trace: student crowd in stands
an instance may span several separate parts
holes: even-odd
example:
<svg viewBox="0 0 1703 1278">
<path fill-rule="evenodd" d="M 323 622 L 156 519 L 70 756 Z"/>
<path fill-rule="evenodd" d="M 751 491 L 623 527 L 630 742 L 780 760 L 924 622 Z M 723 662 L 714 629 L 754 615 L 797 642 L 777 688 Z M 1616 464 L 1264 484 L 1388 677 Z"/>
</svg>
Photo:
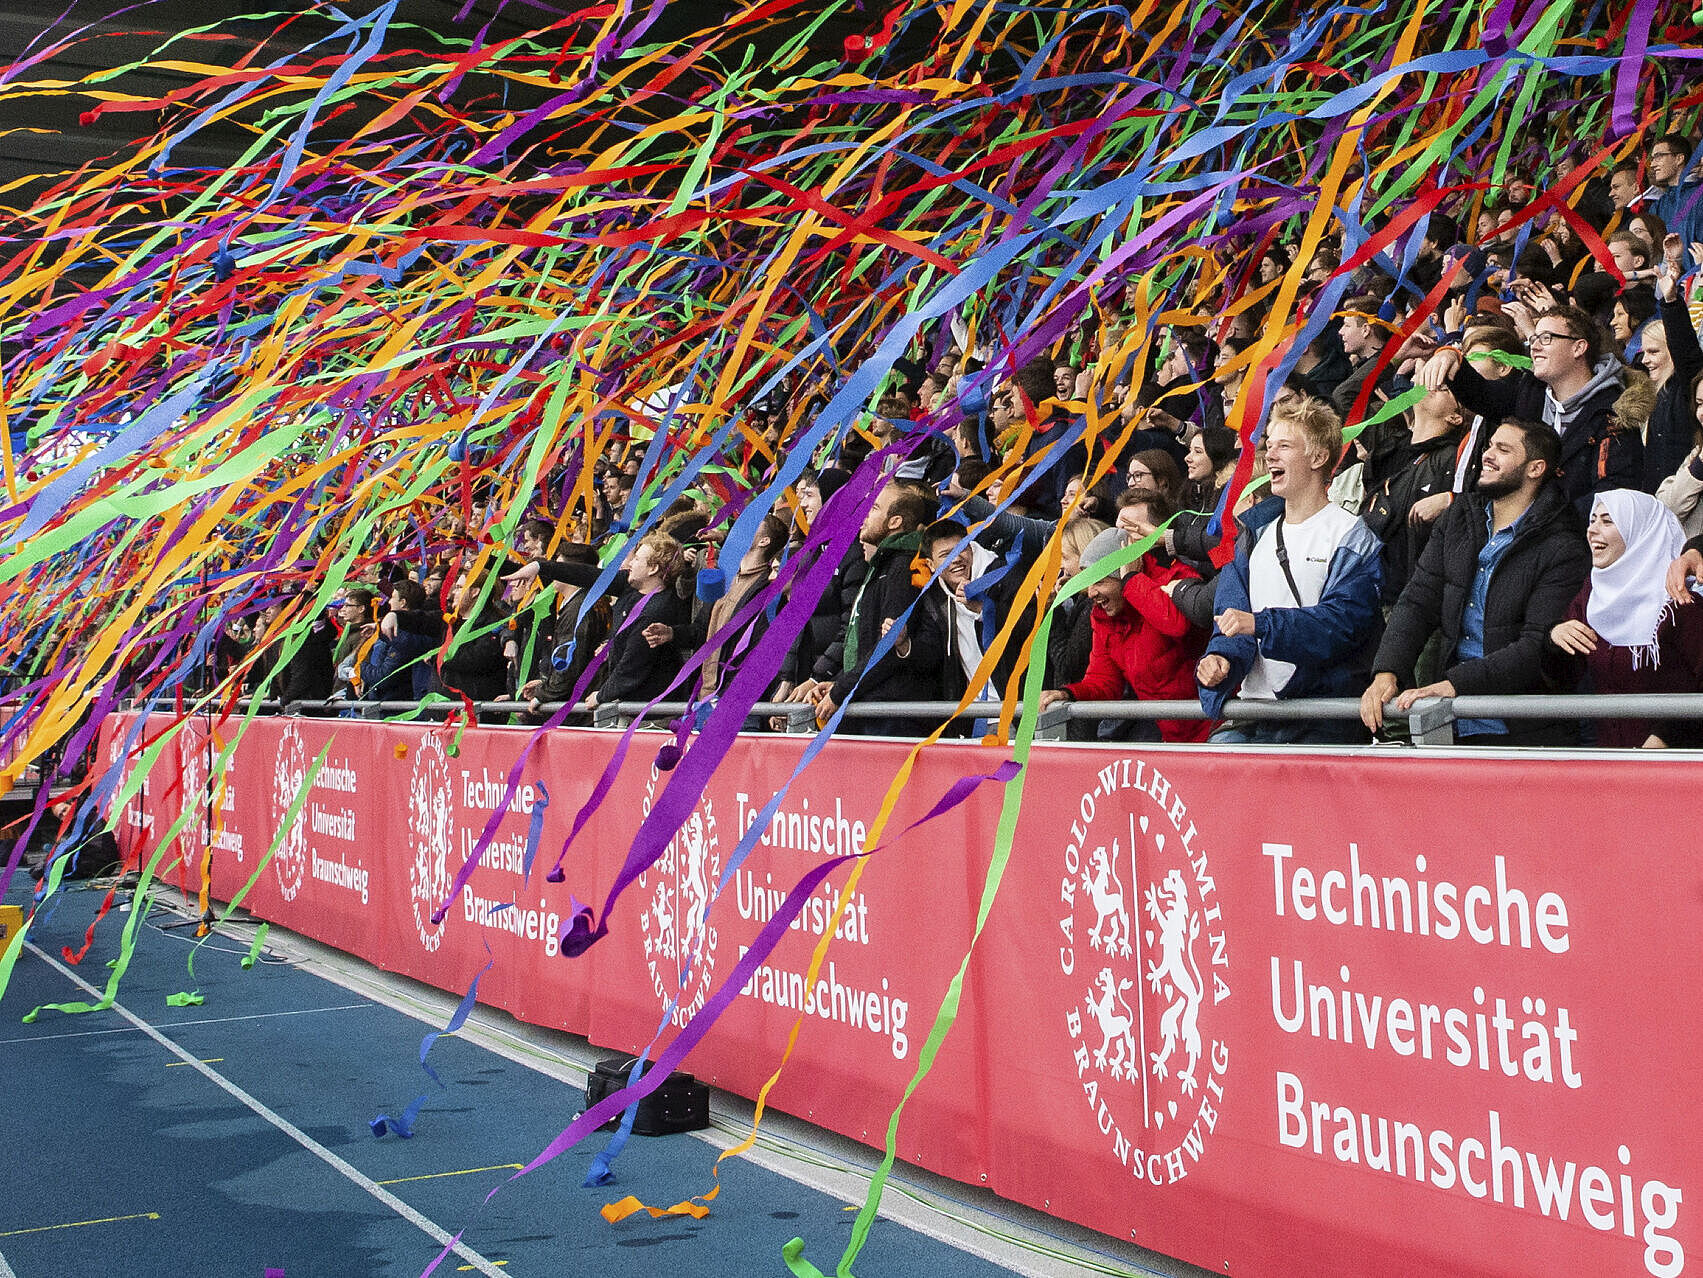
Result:
<svg viewBox="0 0 1703 1278">
<path fill-rule="evenodd" d="M 1003 371 L 957 319 L 898 364 L 864 423 L 792 485 L 735 565 L 717 562 L 738 504 L 707 485 L 649 520 L 639 454 L 599 461 L 592 500 L 562 519 L 531 519 L 495 554 L 455 518 L 424 563 L 397 537 L 385 576 L 347 587 L 289 651 L 278 618 L 305 598 L 274 603 L 232 647 L 253 688 L 282 703 L 506 701 L 536 722 L 577 693 L 576 723 L 594 703 L 703 700 L 724 689 L 773 618 L 764 593 L 861 466 L 885 466 L 885 481 L 764 699 L 813 707 L 820 722 L 845 703 L 998 700 L 1019 672 L 1057 586 L 1142 539 L 1151 546 L 1053 607 L 1041 702 L 1199 699 L 1208 719 L 1070 721 L 1073 738 L 1355 743 L 1395 729 L 1398 716 L 1426 698 L 1487 694 L 1703 691 L 1703 429 L 1703 355 L 1688 298 L 1703 260 L 1703 197 L 1687 137 L 1662 133 L 1637 155 L 1584 185 L 1573 209 L 1544 206 L 1527 180 L 1444 204 L 1372 262 L 1339 275 L 1344 245 L 1324 242 L 1305 264 L 1303 312 L 1312 336 L 1262 412 L 1255 342 L 1295 247 L 1273 240 L 1259 247 L 1254 280 L 1162 332 L 1145 369 L 1130 366 L 1125 320 L 1077 326 L 1046 353 Z M 1458 740 L 1483 744 L 1695 745 L 1696 725 L 1660 721 L 1496 720 L 1460 720 Z M 798 375 L 752 411 L 750 478 L 775 474 L 787 429 L 826 402 L 826 384 Z M 1233 701 L 1358 697 L 1360 721 L 1238 719 Z M 847 718 L 845 732 L 921 736 L 929 720 Z M 708 569 L 721 589 L 697 588 Z"/>
</svg>

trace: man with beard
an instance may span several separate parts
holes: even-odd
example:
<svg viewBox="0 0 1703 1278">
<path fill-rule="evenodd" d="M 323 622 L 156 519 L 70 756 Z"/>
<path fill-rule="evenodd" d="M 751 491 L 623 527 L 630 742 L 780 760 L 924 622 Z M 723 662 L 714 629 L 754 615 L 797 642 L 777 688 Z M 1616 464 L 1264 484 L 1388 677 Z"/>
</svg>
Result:
<svg viewBox="0 0 1703 1278">
<path fill-rule="evenodd" d="M 859 531 L 869 570 L 854 600 L 841 657 L 841 672 L 831 681 L 804 685 L 792 695 L 815 703 L 819 720 L 825 721 L 855 691 L 864 701 L 926 701 L 938 697 L 940 669 L 946 655 L 946 640 L 933 613 L 917 609 L 898 638 L 878 657 L 874 654 L 885 636 L 918 599 L 923 583 L 915 580 L 911 567 L 921 545 L 921 530 L 934 513 L 935 500 L 915 488 L 891 482 L 882 489 Z M 911 735 L 916 724 L 903 718 L 850 720 L 841 731 L 871 735 Z"/>
<path fill-rule="evenodd" d="M 1361 720 L 1374 731 L 1382 730 L 1386 702 L 1405 712 L 1423 698 L 1530 693 L 1542 687 L 1542 653 L 1549 631 L 1562 620 L 1591 567 L 1582 524 L 1553 474 L 1562 446 L 1553 429 L 1541 423 L 1507 419 L 1496 429 L 1485 452 L 1477 491 L 1461 495 L 1441 518 L 1393 610 L 1373 664 L 1374 677 L 1361 698 Z M 1515 745 L 1567 744 L 1567 724 L 1463 719 L 1456 724 L 1457 739 L 1464 744 Z M 1439 681 L 1396 694 L 1402 682 L 1408 680 L 1431 634 L 1441 630 L 1446 675 Z"/>
<path fill-rule="evenodd" d="M 1529 342 L 1531 371 L 1517 370 L 1501 380 L 1486 380 L 1453 346 L 1440 349 L 1421 367 L 1415 380 L 1431 392 L 1451 385 L 1462 408 L 1496 420 L 1544 421 L 1559 435 L 1560 453 L 1549 469 L 1583 519 L 1595 492 L 1639 487 L 1643 468 L 1643 443 L 1637 430 L 1621 429 L 1612 409 L 1625 385 L 1621 363 L 1607 348 L 1605 336 L 1593 318 L 1574 306 L 1561 306 L 1539 312 Z"/>
</svg>

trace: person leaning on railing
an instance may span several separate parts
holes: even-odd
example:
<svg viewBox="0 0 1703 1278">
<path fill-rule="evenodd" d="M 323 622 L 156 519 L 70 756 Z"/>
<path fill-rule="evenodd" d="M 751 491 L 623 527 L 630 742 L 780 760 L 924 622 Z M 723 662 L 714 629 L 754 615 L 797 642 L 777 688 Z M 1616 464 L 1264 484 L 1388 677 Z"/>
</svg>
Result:
<svg viewBox="0 0 1703 1278">
<path fill-rule="evenodd" d="M 1328 404 L 1308 398 L 1274 415 L 1266 429 L 1265 450 L 1273 495 L 1243 515 L 1234 558 L 1217 579 L 1215 633 L 1197 667 L 1200 703 L 1211 717 L 1222 717 L 1226 701 L 1238 691 L 1243 699 L 1288 699 L 1344 696 L 1364 683 L 1364 655 L 1376 637 L 1382 576 L 1379 542 L 1362 521 L 1328 501 L 1329 475 L 1342 451 L 1341 422 Z M 1214 741 L 1337 743 L 1365 740 L 1358 724 L 1251 721 L 1243 724 L 1227 723 L 1212 735 Z"/>
<path fill-rule="evenodd" d="M 936 502 L 932 496 L 911 486 L 890 483 L 884 487 L 860 528 L 860 540 L 868 556 L 868 572 L 855 600 L 843 647 L 841 671 L 835 679 L 794 691 L 813 702 L 820 721 L 826 721 L 854 690 L 863 701 L 927 701 L 938 695 L 940 668 L 946 657 L 946 637 L 929 610 L 915 610 L 883 654 L 875 655 L 883 640 L 920 595 L 922 587 L 911 568 L 920 546 L 922 528 L 931 520 Z M 914 731 L 915 723 L 898 718 L 849 721 L 842 731 L 872 735 L 905 735 Z"/>
<path fill-rule="evenodd" d="M 1204 649 L 1205 635 L 1191 624 L 1170 598 L 1177 583 L 1199 575 L 1156 545 L 1137 561 L 1087 587 L 1092 603 L 1092 644 L 1087 670 L 1079 680 L 1041 693 L 1041 708 L 1071 700 L 1118 700 L 1129 687 L 1137 700 L 1184 700 L 1194 691 L 1194 668 Z M 1125 493 L 1118 527 L 1100 533 L 1081 554 L 1084 568 L 1128 545 L 1131 537 L 1149 536 L 1175 512 L 1166 497 L 1157 492 L 1137 490 L 1133 499 Z M 1205 742 L 1213 725 L 1207 720 L 1159 720 L 1158 737 L 1167 742 Z"/>
<path fill-rule="evenodd" d="M 540 714 L 543 704 L 561 702 L 571 697 L 585 672 L 609 638 L 612 603 L 605 597 L 588 601 L 586 588 L 552 580 L 548 619 L 537 627 L 533 667 L 517 691 L 517 699 L 529 702 L 530 712 Z M 597 568 L 597 555 L 591 544 L 575 542 L 557 548 L 552 560 Z M 587 716 L 571 715 L 562 721 L 571 727 L 590 722 Z M 589 694 L 598 690 L 596 676 L 584 691 Z"/>
<path fill-rule="evenodd" d="M 443 687 L 453 695 L 464 696 L 473 702 L 488 702 L 503 698 L 508 690 L 508 662 L 503 649 L 509 634 L 503 624 L 508 611 L 502 599 L 502 584 L 490 580 L 496 569 L 488 565 L 479 575 L 464 570 L 457 584 L 450 642 L 438 670 Z"/>
<path fill-rule="evenodd" d="M 671 638 L 683 654 L 691 654 L 719 636 L 716 646 L 707 651 L 699 672 L 701 696 L 707 698 L 730 683 L 744 658 L 767 630 L 768 614 L 758 608 L 732 636 L 720 634 L 733 619 L 769 587 L 775 562 L 786 546 L 787 529 L 784 521 L 772 514 L 763 518 L 750 546 L 730 576 L 718 582 L 719 594 L 700 588 L 688 624 L 671 630 Z M 701 573 L 700 586 L 707 581 Z"/>
<path fill-rule="evenodd" d="M 270 697 L 283 705 L 306 701 L 323 701 L 331 695 L 335 676 L 333 652 L 336 635 L 329 617 L 322 611 L 314 616 L 295 651 L 277 672 L 268 689 Z M 249 688 L 258 692 L 283 655 L 285 642 L 281 637 L 272 639 L 258 655 L 249 673 Z M 262 610 L 256 629 L 257 636 L 265 636 L 285 611 L 285 604 L 280 600 Z"/>
<path fill-rule="evenodd" d="M 1384 728 L 1384 705 L 1391 700 L 1404 713 L 1422 698 L 1529 693 L 1543 688 L 1543 647 L 1585 579 L 1590 565 L 1581 523 L 1561 485 L 1553 477 L 1562 442 L 1547 424 L 1509 419 L 1497 427 L 1485 451 L 1477 491 L 1461 495 L 1443 514 L 1394 607 L 1373 664 L 1374 676 L 1361 698 L 1361 720 L 1375 732 Z M 1575 725 L 1545 721 L 1467 720 L 1456 725 L 1457 739 L 1469 744 L 1566 745 L 1577 736 Z M 1437 631 L 1441 631 L 1445 678 L 1398 694 L 1403 682 L 1411 679 L 1423 648 Z"/>
<path fill-rule="evenodd" d="M 1570 686 L 1588 671 L 1591 691 L 1598 694 L 1641 693 L 1687 693 L 1703 691 L 1703 609 L 1682 605 L 1667 595 L 1663 576 L 1680 551 L 1683 534 L 1677 518 L 1653 497 L 1638 491 L 1616 490 L 1598 495 L 1586 532 L 1593 569 L 1562 622 L 1552 628 L 1543 655 L 1555 682 Z M 1608 747 L 1696 746 L 1703 738 L 1696 721 L 1657 722 L 1627 719 L 1597 721 L 1597 745 Z"/>
<path fill-rule="evenodd" d="M 364 698 L 373 701 L 396 701 L 417 700 L 427 695 L 432 671 L 428 655 L 442 644 L 444 624 L 442 614 L 430 605 L 426 591 L 420 583 L 404 578 L 392 582 L 387 611 L 379 620 L 377 637 L 363 667 Z"/>
</svg>

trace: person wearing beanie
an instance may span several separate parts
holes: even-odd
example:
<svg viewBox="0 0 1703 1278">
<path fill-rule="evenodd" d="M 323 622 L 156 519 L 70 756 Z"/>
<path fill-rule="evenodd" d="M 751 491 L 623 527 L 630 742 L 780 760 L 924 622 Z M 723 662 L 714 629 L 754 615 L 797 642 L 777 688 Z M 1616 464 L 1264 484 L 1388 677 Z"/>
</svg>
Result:
<svg viewBox="0 0 1703 1278">
<path fill-rule="evenodd" d="M 824 467 L 817 475 L 816 484 L 821 500 L 824 504 L 852 478 L 850 472 L 836 467 Z"/>
<path fill-rule="evenodd" d="M 1171 599 L 1170 591 L 1178 581 L 1199 577 L 1195 570 L 1171 557 L 1157 542 L 1145 555 L 1086 588 L 1093 605 L 1091 649 L 1087 671 L 1081 679 L 1041 694 L 1041 708 L 1071 700 L 1105 701 L 1123 699 L 1126 686 L 1137 700 L 1189 700 L 1195 695 L 1194 671 L 1205 645 L 1205 635 L 1193 628 Z M 1130 544 L 1130 540 L 1151 535 L 1176 512 L 1167 497 L 1153 490 L 1138 491 L 1122 501 L 1118 526 L 1098 534 L 1082 552 L 1083 569 Z M 1159 720 L 1158 736 L 1166 742 L 1205 742 L 1213 726 L 1207 720 Z"/>
</svg>

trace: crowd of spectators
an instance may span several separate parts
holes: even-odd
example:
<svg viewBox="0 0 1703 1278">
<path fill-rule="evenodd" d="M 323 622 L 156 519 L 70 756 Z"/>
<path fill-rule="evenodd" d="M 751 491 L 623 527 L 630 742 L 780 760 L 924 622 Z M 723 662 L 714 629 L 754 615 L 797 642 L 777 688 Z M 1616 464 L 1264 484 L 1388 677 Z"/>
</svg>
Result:
<svg viewBox="0 0 1703 1278">
<path fill-rule="evenodd" d="M 638 454 L 599 461 L 592 508 L 526 523 L 499 553 L 411 563 L 401 553 L 281 646 L 277 604 L 254 623 L 247 684 L 280 702 L 412 702 L 435 692 L 536 717 L 580 689 L 583 703 L 645 702 L 664 695 L 694 653 L 706 656 L 670 699 L 703 701 L 725 686 L 774 615 L 755 603 L 860 466 L 885 466 L 885 482 L 764 700 L 812 706 L 821 722 L 845 703 L 1000 699 L 1028 660 L 1045 661 L 1043 702 L 1199 699 L 1207 719 L 1070 722 L 1075 738 L 1351 742 L 1397 730 L 1397 715 L 1424 698 L 1479 694 L 1703 691 L 1703 614 L 1691 584 L 1703 566 L 1703 357 L 1688 296 L 1703 260 L 1703 198 L 1687 137 L 1661 133 L 1624 162 L 1581 186 L 1572 209 L 1537 206 L 1538 189 L 1517 175 L 1489 197 L 1468 191 L 1343 280 L 1343 244 L 1326 240 L 1304 265 L 1301 316 L 1324 320 L 1266 406 L 1252 364 L 1276 286 L 1294 266 L 1296 244 L 1248 245 L 1249 275 L 1143 345 L 1125 341 L 1127 320 L 1082 324 L 1022 366 L 991 365 L 963 325 L 942 325 L 927 356 L 898 364 L 865 420 L 791 486 L 736 565 L 716 561 L 735 510 L 707 490 L 679 500 L 634 541 L 645 498 Z M 1690 745 L 1698 728 L 1681 722 L 1473 719 L 1456 726 L 1469 744 Z M 826 387 L 800 376 L 753 410 L 751 475 L 773 474 L 789 427 L 823 403 Z M 1358 697 L 1359 721 L 1238 718 L 1232 701 Z M 1147 552 L 1055 606 L 1047 647 L 1028 656 L 1055 587 L 1141 538 Z M 846 732 L 921 735 L 925 718 L 848 718 Z M 711 567 L 721 590 L 696 588 Z"/>
</svg>

